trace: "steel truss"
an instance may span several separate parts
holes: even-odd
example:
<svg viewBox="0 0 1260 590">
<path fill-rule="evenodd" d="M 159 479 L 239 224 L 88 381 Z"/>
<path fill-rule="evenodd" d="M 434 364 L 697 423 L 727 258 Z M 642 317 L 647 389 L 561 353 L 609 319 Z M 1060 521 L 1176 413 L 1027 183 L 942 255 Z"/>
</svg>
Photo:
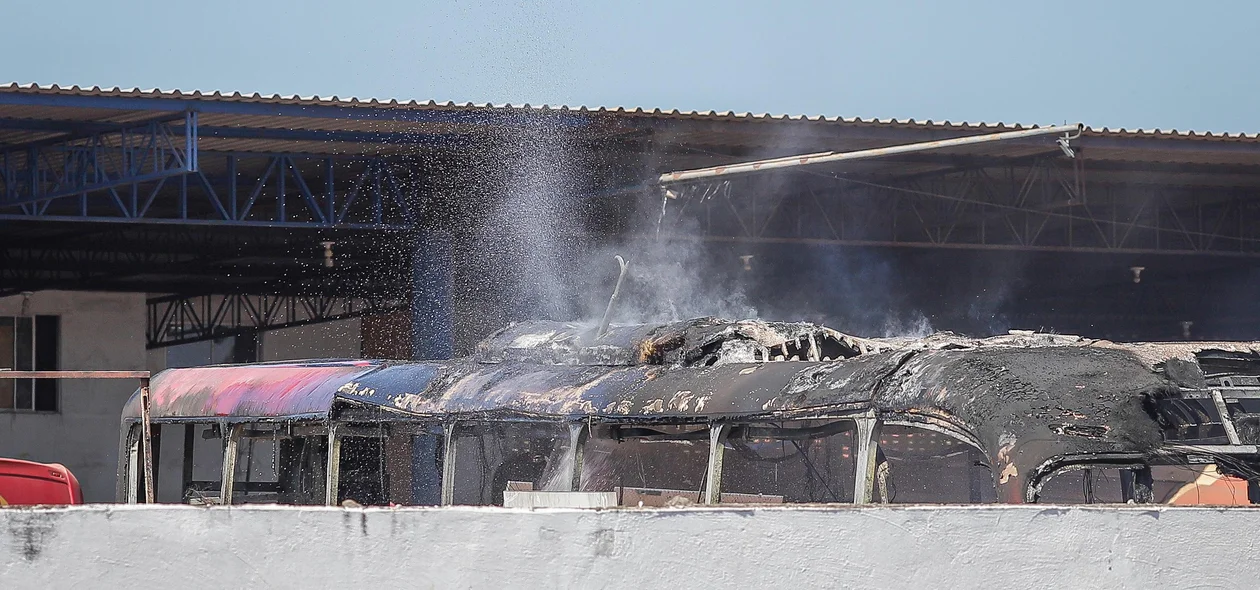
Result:
<svg viewBox="0 0 1260 590">
<path fill-rule="evenodd" d="M 668 202 L 662 233 L 680 238 L 698 237 L 721 241 L 1081 252 L 1201 254 L 1260 257 L 1260 205 L 1238 189 L 1137 186 L 1100 181 L 1088 183 L 1079 159 L 1066 165 L 1061 157 L 1040 157 L 1031 162 L 999 167 L 976 167 L 934 177 L 886 180 L 813 173 L 784 175 L 693 184 L 673 189 L 678 198 Z"/>
<path fill-rule="evenodd" d="M 160 174 L 121 176 L 107 185 L 87 184 L 72 192 L 65 188 L 56 194 L 39 193 L 38 197 L 29 196 L 20 182 L 6 187 L 17 196 L 0 202 L 0 220 L 25 220 L 195 224 L 225 226 L 403 229 L 413 227 L 422 213 L 422 204 L 412 182 L 415 164 L 407 160 L 378 157 L 332 157 L 295 154 L 217 154 L 212 157 L 202 156 L 195 169 L 180 168 Z"/>
<path fill-rule="evenodd" d="M 407 308 L 406 300 L 379 297 L 291 296 L 237 294 L 233 295 L 172 296 L 149 299 L 146 344 L 149 349 L 214 339 L 236 334 L 257 332 L 379 314 Z"/>
<path fill-rule="evenodd" d="M 197 172 L 197 113 L 184 112 L 53 139 L 12 146 L 0 153 L 0 209 L 18 211 L 27 216 L 42 216 L 59 199 L 79 195 L 82 209 L 88 208 L 88 195 L 99 192 L 107 194 L 121 204 L 126 192 L 117 189 L 151 181 L 157 181 Z"/>
</svg>

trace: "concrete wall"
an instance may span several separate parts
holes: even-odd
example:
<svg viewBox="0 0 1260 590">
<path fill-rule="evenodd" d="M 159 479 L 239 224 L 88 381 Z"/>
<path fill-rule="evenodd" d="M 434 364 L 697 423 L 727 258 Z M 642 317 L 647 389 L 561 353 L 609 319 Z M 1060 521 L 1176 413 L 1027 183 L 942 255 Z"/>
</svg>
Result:
<svg viewBox="0 0 1260 590">
<path fill-rule="evenodd" d="M 356 318 L 352 319 L 264 332 L 261 336 L 261 361 L 290 360 L 317 358 L 359 358 L 361 349 L 360 332 L 361 321 Z"/>
<path fill-rule="evenodd" d="M 62 382 L 60 386 L 60 412 L 44 414 L 0 412 L 0 456 L 65 464 L 80 481 L 87 501 L 112 501 L 115 495 L 119 418 L 122 406 L 139 384 L 132 380 L 77 380 Z M 91 293 L 43 291 L 31 295 L 29 312 L 35 315 L 61 315 L 59 367 L 66 370 L 142 370 L 147 367 L 144 334 L 146 318 L 144 294 Z M 0 298 L 0 316 L 21 314 L 22 296 Z"/>
<path fill-rule="evenodd" d="M 354 509 L 299 507 L 196 508 L 192 507 L 89 506 L 70 509 L 0 509 L 0 578 L 8 588 L 116 587 L 427 588 L 507 588 L 890 587 L 1124 588 L 1245 587 L 1260 576 L 1260 561 L 1251 558 L 1260 541 L 1260 510 L 1177 508 L 933 507 L 547 511 L 536 512 L 481 508 L 415 509 Z"/>
</svg>

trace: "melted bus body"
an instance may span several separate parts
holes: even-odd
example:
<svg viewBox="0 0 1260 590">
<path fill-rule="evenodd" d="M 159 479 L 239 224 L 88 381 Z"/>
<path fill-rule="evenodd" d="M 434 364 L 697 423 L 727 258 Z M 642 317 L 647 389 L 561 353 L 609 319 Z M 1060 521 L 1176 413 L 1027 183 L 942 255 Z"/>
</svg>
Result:
<svg viewBox="0 0 1260 590">
<path fill-rule="evenodd" d="M 946 334 L 919 340 L 860 339 L 815 325 L 705 319 L 661 325 L 620 326 L 599 337 L 585 326 L 536 322 L 511 326 L 485 340 L 470 358 L 427 362 L 332 360 L 172 369 L 152 379 L 152 419 L 164 456 L 181 451 L 179 479 L 180 501 L 216 504 L 259 502 L 291 504 L 581 506 L 653 506 L 689 504 L 1087 502 L 1188 502 L 1251 503 L 1260 477 L 1257 469 L 1260 403 L 1260 355 L 1245 343 L 1121 345 L 1066 336 L 1019 334 L 977 341 Z M 140 491 L 138 401 L 135 397 L 123 414 L 118 493 L 121 501 L 136 501 Z"/>
</svg>

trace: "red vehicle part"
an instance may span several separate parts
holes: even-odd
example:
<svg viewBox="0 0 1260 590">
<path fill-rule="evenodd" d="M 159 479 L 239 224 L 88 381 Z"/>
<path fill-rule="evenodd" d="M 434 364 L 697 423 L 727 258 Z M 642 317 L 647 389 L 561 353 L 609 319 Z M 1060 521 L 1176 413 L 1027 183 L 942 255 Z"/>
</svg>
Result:
<svg viewBox="0 0 1260 590">
<path fill-rule="evenodd" d="M 46 464 L 12 459 L 0 458 L 0 506 L 17 505 L 83 504 L 82 495 L 79 483 L 70 471 L 60 464 Z"/>
</svg>

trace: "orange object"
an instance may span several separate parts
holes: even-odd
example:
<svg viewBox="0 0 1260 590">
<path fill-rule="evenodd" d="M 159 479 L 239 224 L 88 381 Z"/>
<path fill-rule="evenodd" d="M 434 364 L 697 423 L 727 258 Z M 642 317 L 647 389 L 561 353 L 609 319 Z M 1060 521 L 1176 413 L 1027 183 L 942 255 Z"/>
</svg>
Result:
<svg viewBox="0 0 1260 590">
<path fill-rule="evenodd" d="M 0 506 L 31 505 L 50 505 L 82 504 L 83 500 L 79 483 L 70 471 L 60 464 L 46 464 L 14 459 L 0 458 Z"/>
<path fill-rule="evenodd" d="M 1208 466 L 1195 480 L 1184 485 L 1174 493 L 1167 504 L 1174 505 L 1227 506 L 1250 506 L 1247 481 L 1240 478 L 1220 474 L 1214 466 Z"/>
</svg>

